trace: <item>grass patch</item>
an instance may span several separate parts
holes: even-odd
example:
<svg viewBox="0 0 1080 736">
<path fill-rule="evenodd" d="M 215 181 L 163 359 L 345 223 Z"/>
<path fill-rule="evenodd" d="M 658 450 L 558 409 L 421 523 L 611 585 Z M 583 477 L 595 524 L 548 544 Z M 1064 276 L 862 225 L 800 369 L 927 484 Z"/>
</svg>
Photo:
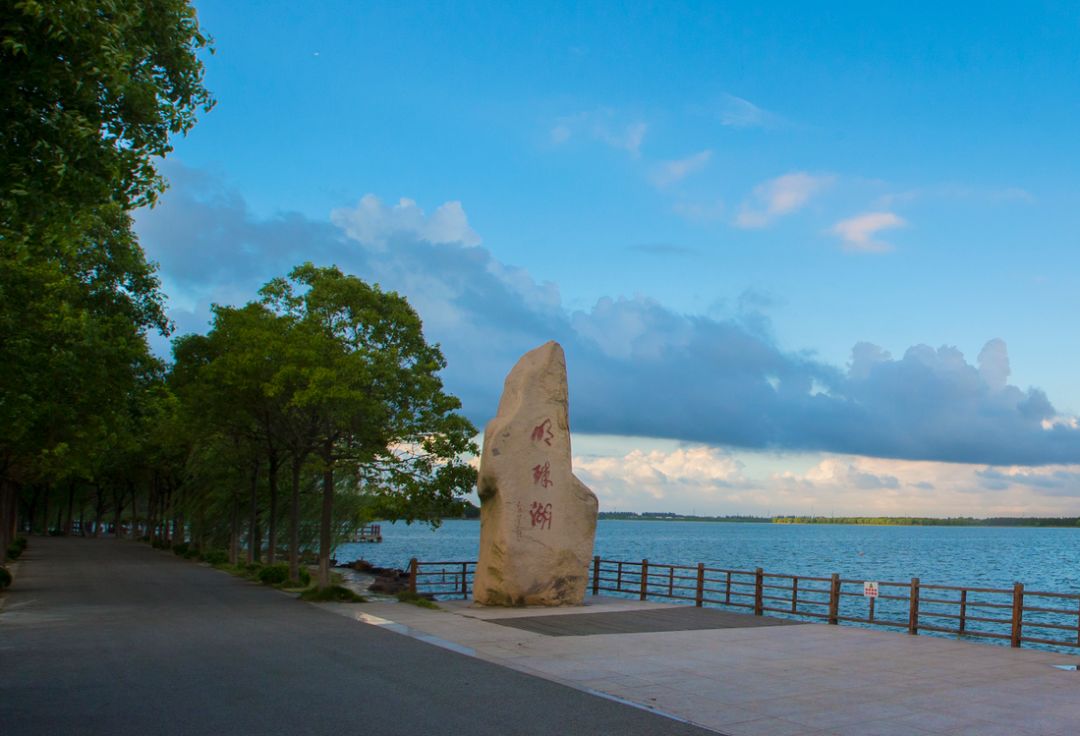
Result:
<svg viewBox="0 0 1080 736">
<path fill-rule="evenodd" d="M 433 601 L 417 593 L 407 590 L 396 593 L 397 601 L 418 606 L 419 607 L 435 610 L 440 610 L 438 605 Z"/>
<path fill-rule="evenodd" d="M 366 599 L 349 589 L 339 585 L 332 585 L 325 588 L 312 588 L 303 592 L 299 596 L 301 600 L 312 602 L 366 602 Z"/>
</svg>

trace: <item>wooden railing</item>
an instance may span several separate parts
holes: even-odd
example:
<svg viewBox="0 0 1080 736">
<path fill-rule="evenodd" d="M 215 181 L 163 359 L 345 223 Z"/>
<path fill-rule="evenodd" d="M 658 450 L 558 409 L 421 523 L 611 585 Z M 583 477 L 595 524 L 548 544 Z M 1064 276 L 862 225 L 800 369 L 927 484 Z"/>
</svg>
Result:
<svg viewBox="0 0 1080 736">
<path fill-rule="evenodd" d="M 472 581 L 475 571 L 476 561 L 437 561 L 433 562 L 419 561 L 413 557 L 409 564 L 409 580 L 410 590 L 414 593 L 425 593 L 444 598 L 468 598 L 472 589 Z"/>
<path fill-rule="evenodd" d="M 712 605 L 748 609 L 757 616 L 769 613 L 790 617 L 823 620 L 830 624 L 847 623 L 904 630 L 913 635 L 925 631 L 969 637 L 1006 640 L 1014 647 L 1030 644 L 1080 648 L 1080 594 L 1027 590 L 1021 582 L 1008 589 L 927 584 L 914 577 L 908 582 L 877 582 L 877 596 L 869 597 L 864 594 L 865 581 L 841 578 L 838 574 L 820 577 L 740 570 L 695 566 L 604 560 L 596 556 L 593 562 L 591 592 L 636 595 L 641 599 L 668 599 L 692 602 L 697 606 Z"/>
<path fill-rule="evenodd" d="M 636 561 L 614 561 L 594 557 L 589 588 L 595 596 L 603 593 L 636 597 L 642 600 L 673 600 L 701 606 L 719 606 L 746 610 L 756 615 L 773 614 L 782 617 L 897 629 L 916 635 L 921 631 L 1006 641 L 1015 648 L 1027 644 L 1080 649 L 1080 594 L 1027 590 L 1021 582 L 1009 588 L 993 588 L 926 584 L 915 578 L 905 582 L 877 581 L 877 597 L 865 596 L 865 581 L 842 578 L 837 574 L 826 577 L 771 573 L 759 568 L 752 571 L 710 567 L 703 564 L 681 565 Z M 476 562 L 421 562 L 414 559 L 410 563 L 412 589 L 442 597 L 469 598 Z"/>
</svg>

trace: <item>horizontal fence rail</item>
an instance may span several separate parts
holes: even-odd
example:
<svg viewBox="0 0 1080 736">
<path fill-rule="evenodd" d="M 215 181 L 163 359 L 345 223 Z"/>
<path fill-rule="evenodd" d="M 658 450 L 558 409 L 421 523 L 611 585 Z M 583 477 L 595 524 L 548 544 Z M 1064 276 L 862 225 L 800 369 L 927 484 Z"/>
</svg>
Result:
<svg viewBox="0 0 1080 736">
<path fill-rule="evenodd" d="M 1009 588 L 993 588 L 928 584 L 916 578 L 904 582 L 876 581 L 872 591 L 864 580 L 847 579 L 835 574 L 823 577 L 709 567 L 703 563 L 684 565 L 594 558 L 589 586 L 593 594 L 608 593 L 643 600 L 671 600 L 700 606 L 718 606 L 743 610 L 758 615 L 772 614 L 784 617 L 893 629 L 916 635 L 921 631 L 1006 642 L 1015 648 L 1027 644 L 1080 649 L 1080 594 L 1027 590 L 1021 582 Z M 410 562 L 410 585 L 414 591 L 442 598 L 469 598 L 476 561 L 427 562 L 414 560 Z"/>
<path fill-rule="evenodd" d="M 411 592 L 431 595 L 441 598 L 456 598 L 467 599 L 471 593 L 476 561 L 419 561 L 413 557 L 409 565 L 409 584 Z"/>
</svg>

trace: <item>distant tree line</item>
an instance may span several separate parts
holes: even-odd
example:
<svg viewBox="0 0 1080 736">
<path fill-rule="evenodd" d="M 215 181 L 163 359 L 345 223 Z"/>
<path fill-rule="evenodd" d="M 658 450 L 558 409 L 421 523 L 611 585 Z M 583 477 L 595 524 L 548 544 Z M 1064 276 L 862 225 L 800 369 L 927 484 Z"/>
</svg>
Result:
<svg viewBox="0 0 1080 736">
<path fill-rule="evenodd" d="M 302 551 L 318 552 L 320 583 L 328 583 L 330 551 L 337 539 L 371 518 L 432 522 L 464 512 L 461 497 L 473 487 L 476 473 L 461 457 L 474 452 L 472 427 L 440 382 L 443 354 L 424 339 L 420 319 L 403 297 L 333 268 L 304 264 L 265 285 L 256 299 L 243 306 L 215 306 L 209 333 L 177 337 L 169 364 L 152 355 L 146 335 L 170 332 L 159 283 L 132 230 L 131 210 L 152 204 L 165 185 L 154 164 L 170 150 L 169 136 L 191 129 L 197 112 L 212 107 L 197 54 L 209 45 L 187 0 L 110 1 L 54 0 L 48 3 L 5 3 L 0 8 L 0 218 L 0 456 L 0 555 L 9 547 L 18 529 L 37 533 L 141 536 L 159 545 L 226 549 L 230 558 L 272 562 L 286 555 L 295 581 Z"/>
<path fill-rule="evenodd" d="M 1080 517 L 996 517 L 984 518 L 962 517 L 939 518 L 929 517 L 833 517 L 811 516 L 759 516 L 741 515 L 707 516 L 687 515 L 670 512 L 635 512 L 603 511 L 599 513 L 599 519 L 622 520 L 684 521 L 794 524 L 828 524 L 906 526 L 968 526 L 999 527 L 1067 527 L 1080 526 Z"/>
</svg>

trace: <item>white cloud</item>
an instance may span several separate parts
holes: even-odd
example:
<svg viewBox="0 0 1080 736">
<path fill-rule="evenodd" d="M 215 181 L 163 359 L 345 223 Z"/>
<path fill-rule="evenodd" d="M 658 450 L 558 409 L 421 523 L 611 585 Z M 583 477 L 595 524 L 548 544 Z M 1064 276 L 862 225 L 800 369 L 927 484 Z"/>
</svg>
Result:
<svg viewBox="0 0 1080 736">
<path fill-rule="evenodd" d="M 361 198 L 356 207 L 336 209 L 331 212 L 331 221 L 343 230 L 351 238 L 366 245 L 384 247 L 391 237 L 404 235 L 435 244 L 458 243 L 468 246 L 480 245 L 482 239 L 469 225 L 465 211 L 459 201 L 450 201 L 440 205 L 429 218 L 413 199 L 403 198 L 394 206 L 386 206 L 376 195 L 368 194 Z"/>
<path fill-rule="evenodd" d="M 666 508 L 663 503 L 683 505 L 716 498 L 718 494 L 738 483 L 743 486 L 742 471 L 743 465 L 726 451 L 715 447 L 700 446 L 667 451 L 658 449 L 646 450 L 635 449 L 622 456 L 574 457 L 574 472 L 599 495 L 602 508 L 643 509 L 647 510 Z"/>
<path fill-rule="evenodd" d="M 782 118 L 738 96 L 726 94 L 721 102 L 719 117 L 722 124 L 729 127 L 740 128 L 773 128 L 783 124 Z"/>
<path fill-rule="evenodd" d="M 579 113 L 558 119 L 548 134 L 553 145 L 562 145 L 579 136 L 598 141 L 617 149 L 624 150 L 634 157 L 638 157 L 648 130 L 648 124 L 640 120 L 622 121 L 613 110 L 602 108 L 594 111 Z"/>
<path fill-rule="evenodd" d="M 873 237 L 878 231 L 906 226 L 906 221 L 895 214 L 890 212 L 870 212 L 840 221 L 831 228 L 831 232 L 839 236 L 845 241 L 845 249 L 862 252 L 885 252 L 892 249 L 891 244 L 874 240 Z"/>
<path fill-rule="evenodd" d="M 812 175 L 805 172 L 792 172 L 760 184 L 754 189 L 753 196 L 755 204 L 744 203 L 735 223 L 739 227 L 748 229 L 765 227 L 778 217 L 793 213 L 804 206 L 815 196 L 829 188 L 835 182 L 835 177 L 830 175 Z"/>
<path fill-rule="evenodd" d="M 681 159 L 666 161 L 657 166 L 651 177 L 654 184 L 661 188 L 669 186 L 682 180 L 691 174 L 702 170 L 708 165 L 713 153 L 711 149 L 707 149 Z"/>
</svg>

